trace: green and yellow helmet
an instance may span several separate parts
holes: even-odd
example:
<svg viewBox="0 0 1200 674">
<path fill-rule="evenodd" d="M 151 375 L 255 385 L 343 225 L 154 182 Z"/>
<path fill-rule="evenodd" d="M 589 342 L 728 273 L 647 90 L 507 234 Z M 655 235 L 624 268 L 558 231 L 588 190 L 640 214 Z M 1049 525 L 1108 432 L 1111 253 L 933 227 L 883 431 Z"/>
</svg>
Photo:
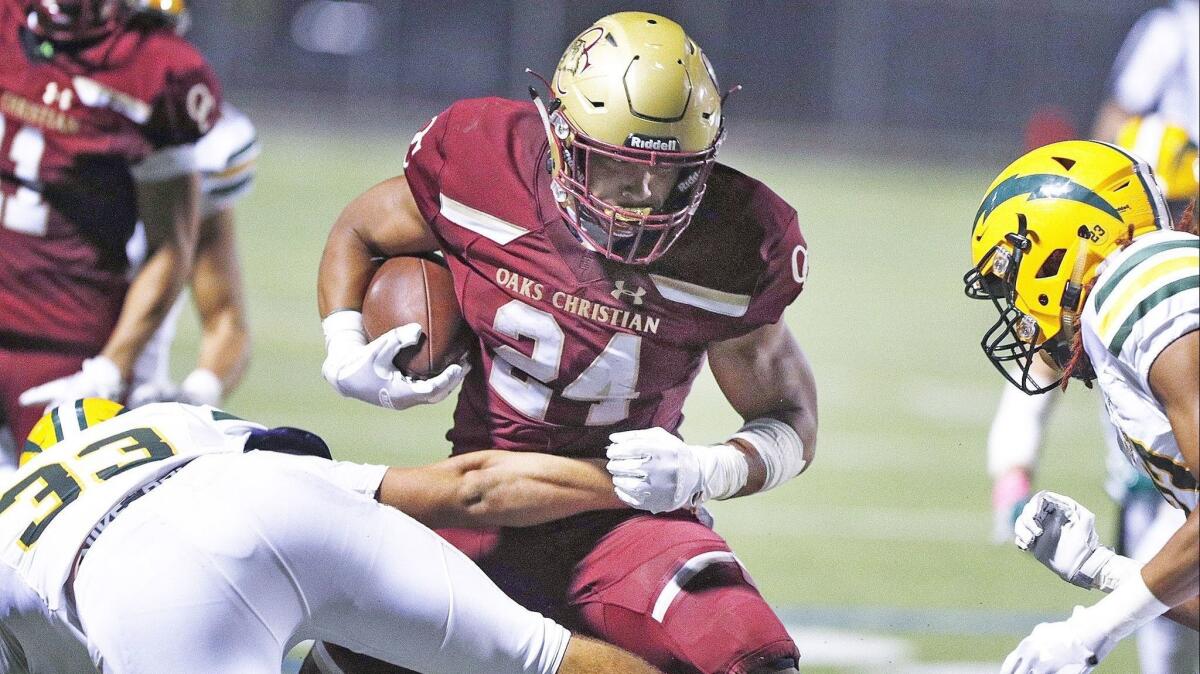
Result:
<svg viewBox="0 0 1200 674">
<path fill-rule="evenodd" d="M 1197 144 L 1189 138 L 1188 132 L 1181 127 L 1169 123 L 1159 115 L 1150 115 L 1143 117 L 1131 117 L 1119 131 L 1116 144 L 1139 156 L 1153 167 L 1165 197 L 1170 202 L 1188 202 L 1196 200 L 1200 189 L 1200 158 L 1197 151 Z"/>
<path fill-rule="evenodd" d="M 1085 290 L 1098 275 L 1100 263 L 1134 237 L 1171 226 L 1170 215 L 1150 166 L 1117 146 L 1095 141 L 1064 141 L 1035 149 L 1008 165 L 991 184 L 975 216 L 971 237 L 972 269 L 963 277 L 968 297 L 992 300 L 1001 316 L 985 334 L 981 345 L 989 359 L 1011 383 L 1030 394 L 1046 392 L 1059 384 L 1033 381 L 1029 373 L 1035 357 L 1047 356 L 1061 369 L 1069 362 L 1072 339 L 1085 298 Z"/>
<path fill-rule="evenodd" d="M 603 17 L 574 39 L 558 63 L 550 87 L 553 99 L 541 109 L 552 149 L 552 187 L 559 210 L 577 238 L 584 244 L 611 259 L 634 264 L 647 264 L 665 253 L 689 223 L 700 202 L 723 135 L 720 91 L 710 65 L 700 48 L 677 23 L 659 15 L 642 12 L 622 12 Z M 599 198 L 589 187 L 589 167 L 596 155 L 641 166 L 674 168 L 679 171 L 664 205 L 660 209 L 630 208 Z"/>
<path fill-rule="evenodd" d="M 124 406 L 117 402 L 100 398 L 84 398 L 52 408 L 38 420 L 28 435 L 18 465 L 23 465 L 38 454 L 49 449 L 56 444 L 77 435 L 86 429 L 113 418 L 124 411 Z"/>
</svg>

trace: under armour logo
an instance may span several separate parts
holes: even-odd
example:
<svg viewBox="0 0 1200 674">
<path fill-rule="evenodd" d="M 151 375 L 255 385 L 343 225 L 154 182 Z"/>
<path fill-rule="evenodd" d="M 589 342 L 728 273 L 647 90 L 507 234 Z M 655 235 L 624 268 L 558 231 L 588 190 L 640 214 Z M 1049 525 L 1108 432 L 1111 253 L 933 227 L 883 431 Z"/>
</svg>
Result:
<svg viewBox="0 0 1200 674">
<path fill-rule="evenodd" d="M 625 280 L 617 280 L 615 283 L 615 289 L 610 293 L 613 298 L 619 300 L 624 296 L 631 296 L 633 305 L 642 305 L 643 301 L 642 297 L 647 293 L 646 288 L 638 287 L 634 290 L 625 290 Z"/>
</svg>

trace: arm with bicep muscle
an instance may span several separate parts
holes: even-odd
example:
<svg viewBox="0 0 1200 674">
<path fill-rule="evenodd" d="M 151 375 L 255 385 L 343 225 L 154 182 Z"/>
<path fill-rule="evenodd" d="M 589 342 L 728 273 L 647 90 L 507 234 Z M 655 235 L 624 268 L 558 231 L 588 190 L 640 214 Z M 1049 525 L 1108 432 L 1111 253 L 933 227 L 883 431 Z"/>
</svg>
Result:
<svg viewBox="0 0 1200 674">
<path fill-rule="evenodd" d="M 1149 380 L 1156 399 L 1162 404 L 1189 473 L 1195 481 L 1200 481 L 1200 331 L 1192 331 L 1177 340 L 1163 350 L 1150 369 Z M 1200 629 L 1200 615 L 1196 599 L 1200 591 L 1200 510 L 1195 510 L 1155 557 L 1146 564 L 1141 573 L 1147 588 L 1163 603 L 1172 607 L 1167 616 L 1194 629 Z"/>
<path fill-rule="evenodd" d="M 612 481 L 601 460 L 583 460 L 530 452 L 483 450 L 455 456 L 428 466 L 409 468 L 392 467 L 387 470 L 379 489 L 379 502 L 398 508 L 429 527 L 531 526 L 594 510 L 621 509 L 626 507 L 614 494 Z"/>
<path fill-rule="evenodd" d="M 345 208 L 332 228 L 323 252 L 318 273 L 318 301 L 327 353 L 322 369 L 325 379 L 342 395 L 373 404 L 399 410 L 420 404 L 435 403 L 447 397 L 466 375 L 462 364 L 453 364 L 430 379 L 413 380 L 400 373 L 391 363 L 398 351 L 419 342 L 421 331 L 417 324 L 396 327 L 368 343 L 362 322 L 361 307 L 368 286 L 377 266 L 374 259 L 438 250 L 437 241 L 419 211 L 406 179 L 401 175 L 379 183 L 358 197 Z"/>
<path fill-rule="evenodd" d="M 737 412 L 745 419 L 745 425 L 725 443 L 711 446 L 689 445 L 662 427 L 614 433 L 607 451 L 609 469 L 618 498 L 631 506 L 656 513 L 700 506 L 707 500 L 732 498 L 773 488 L 803 472 L 813 459 L 817 424 L 815 384 L 807 360 L 785 325 L 779 323 L 764 326 L 746 335 L 709 346 L 708 352 L 710 367 L 723 393 Z"/>
</svg>

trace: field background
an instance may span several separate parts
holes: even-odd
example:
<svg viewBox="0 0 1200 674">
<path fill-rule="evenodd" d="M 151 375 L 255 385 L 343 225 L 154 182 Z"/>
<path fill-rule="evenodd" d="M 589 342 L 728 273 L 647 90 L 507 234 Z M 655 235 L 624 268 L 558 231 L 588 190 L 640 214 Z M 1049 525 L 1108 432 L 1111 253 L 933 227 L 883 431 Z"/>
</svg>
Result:
<svg viewBox="0 0 1200 674">
<path fill-rule="evenodd" d="M 979 337 L 992 320 L 990 306 L 963 298 L 960 279 L 968 264 L 967 231 L 982 191 L 1009 156 L 973 164 L 852 157 L 830 153 L 814 133 L 792 127 L 739 128 L 735 123 L 721 160 L 765 181 L 798 209 L 812 255 L 808 288 L 785 316 L 813 363 L 819 386 L 821 423 L 816 463 L 804 476 L 768 494 L 714 505 L 717 528 L 731 543 L 766 595 L 798 636 L 805 672 L 990 672 L 1039 620 L 1065 617 L 1073 605 L 1097 599 L 1060 581 L 1013 547 L 990 545 L 989 482 L 985 474 L 984 440 L 1003 383 L 978 350 Z M 250 106 L 265 146 L 256 191 L 239 206 L 239 234 L 254 340 L 254 357 L 247 377 L 227 405 L 234 412 L 270 424 L 303 426 L 324 435 L 340 458 L 414 465 L 443 457 L 452 403 L 398 413 L 339 398 L 319 375 L 323 351 L 315 300 L 316 266 L 326 233 L 341 207 L 370 184 L 397 173 L 410 134 L 440 105 L 381 112 L 372 121 L 332 126 L 319 115 Z M 1113 508 L 1101 490 L 1102 458 L 1095 393 L 1076 386 L 1054 416 L 1037 485 L 1070 494 L 1097 511 L 1105 540 L 1111 541 Z M 686 407 L 685 439 L 695 442 L 719 441 L 740 424 L 707 374 L 699 379 Z M 182 325 L 174 372 L 185 374 L 196 345 L 195 319 L 188 315 Z M 1097 672 L 1136 672 L 1132 644 L 1121 644 Z"/>
</svg>

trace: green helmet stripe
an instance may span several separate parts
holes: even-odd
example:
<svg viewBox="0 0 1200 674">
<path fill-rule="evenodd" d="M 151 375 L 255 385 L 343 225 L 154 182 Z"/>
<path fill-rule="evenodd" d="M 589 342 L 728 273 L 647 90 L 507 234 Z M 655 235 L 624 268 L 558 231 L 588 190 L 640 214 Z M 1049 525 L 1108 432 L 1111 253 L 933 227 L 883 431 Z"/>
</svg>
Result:
<svg viewBox="0 0 1200 674">
<path fill-rule="evenodd" d="M 82 430 L 88 428 L 85 409 L 84 408 L 84 399 L 77 399 L 75 402 L 75 412 L 79 430 Z"/>
<path fill-rule="evenodd" d="M 1069 200 L 1090 205 L 1123 222 L 1120 212 L 1097 193 L 1065 176 L 1050 174 L 1033 174 L 1023 176 L 1015 175 L 1006 179 L 999 184 L 985 197 L 978 210 L 974 222 L 975 227 L 1002 204 L 1012 198 L 1028 194 L 1028 201 L 1050 198 Z"/>
<path fill-rule="evenodd" d="M 55 435 L 55 442 L 61 442 L 64 438 L 64 436 L 59 415 L 59 409 L 61 408 L 56 406 L 51 412 L 51 420 Z"/>
</svg>

